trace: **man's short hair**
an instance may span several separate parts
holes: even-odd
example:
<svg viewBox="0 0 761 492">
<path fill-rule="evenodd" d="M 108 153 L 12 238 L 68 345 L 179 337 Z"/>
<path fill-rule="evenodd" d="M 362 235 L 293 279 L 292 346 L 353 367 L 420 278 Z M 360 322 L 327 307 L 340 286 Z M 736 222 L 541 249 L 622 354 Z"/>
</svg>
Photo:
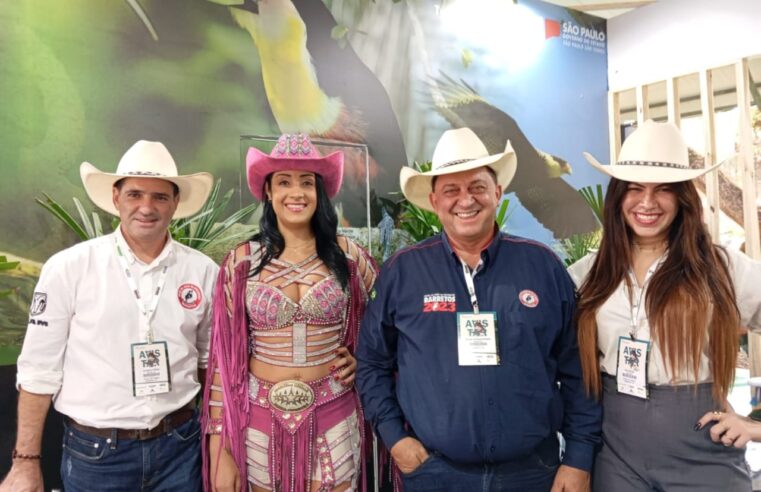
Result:
<svg viewBox="0 0 761 492">
<path fill-rule="evenodd" d="M 116 181 L 113 185 L 113 187 L 117 188 L 120 192 L 123 185 L 124 180 L 127 179 L 127 176 Z M 178 196 L 179 194 L 179 188 L 177 184 L 171 181 L 166 180 L 172 185 L 173 191 L 173 196 Z"/>
<path fill-rule="evenodd" d="M 491 175 L 494 182 L 496 184 L 498 183 L 497 179 L 497 175 L 495 171 L 489 166 L 483 166 L 488 172 Z M 437 179 L 440 175 L 436 175 L 432 177 L 431 184 L 431 191 L 435 191 L 435 186 Z"/>
</svg>

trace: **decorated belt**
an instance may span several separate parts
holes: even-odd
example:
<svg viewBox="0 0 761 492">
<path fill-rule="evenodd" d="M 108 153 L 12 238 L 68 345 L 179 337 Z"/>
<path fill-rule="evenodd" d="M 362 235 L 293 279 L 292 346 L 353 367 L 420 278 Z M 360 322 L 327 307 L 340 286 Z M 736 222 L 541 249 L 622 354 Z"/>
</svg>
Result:
<svg viewBox="0 0 761 492">
<path fill-rule="evenodd" d="M 296 380 L 287 380 L 274 383 L 259 379 L 249 373 L 249 396 L 252 403 L 260 407 L 269 409 L 273 416 L 291 433 L 295 433 L 303 421 L 310 417 L 316 408 L 335 400 L 346 394 L 351 390 L 352 386 L 345 386 L 329 375 L 319 379 L 307 382 Z"/>
</svg>

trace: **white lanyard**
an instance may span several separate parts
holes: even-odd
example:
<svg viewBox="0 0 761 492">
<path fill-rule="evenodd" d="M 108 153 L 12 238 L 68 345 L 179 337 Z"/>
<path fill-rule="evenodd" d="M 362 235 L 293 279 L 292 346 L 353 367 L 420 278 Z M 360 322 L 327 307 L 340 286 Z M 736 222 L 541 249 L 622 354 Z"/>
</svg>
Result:
<svg viewBox="0 0 761 492">
<path fill-rule="evenodd" d="M 473 280 L 473 276 L 478 272 L 478 265 L 472 274 L 471 270 L 465 262 L 461 260 L 461 264 L 463 268 L 463 271 L 467 288 L 474 313 L 478 314 L 479 312 L 478 302 Z"/>
<path fill-rule="evenodd" d="M 643 298 L 652 277 L 654 273 L 666 259 L 665 252 L 647 271 L 645 281 L 639 293 L 636 303 L 636 313 L 632 304 L 632 291 L 629 292 L 630 316 L 631 329 L 629 333 L 631 340 L 636 340 L 639 323 L 640 313 L 644 299 Z M 633 286 L 638 285 L 637 282 L 636 276 L 632 270 L 629 271 L 631 285 Z"/>
<path fill-rule="evenodd" d="M 128 284 L 133 293 L 139 312 L 145 319 L 148 330 L 147 334 L 148 342 L 151 343 L 154 341 L 153 330 L 150 323 L 157 306 L 159 298 L 164 286 L 166 279 L 169 265 L 165 265 L 162 270 L 151 300 L 148 307 L 141 299 L 140 292 L 136 284 L 120 246 L 115 240 L 116 255 L 125 276 Z"/>
</svg>

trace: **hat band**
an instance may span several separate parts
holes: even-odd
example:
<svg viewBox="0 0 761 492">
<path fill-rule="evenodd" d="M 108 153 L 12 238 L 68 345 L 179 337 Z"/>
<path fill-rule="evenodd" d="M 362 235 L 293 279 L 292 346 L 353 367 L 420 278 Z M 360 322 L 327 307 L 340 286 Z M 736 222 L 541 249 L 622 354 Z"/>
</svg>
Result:
<svg viewBox="0 0 761 492">
<path fill-rule="evenodd" d="M 124 175 L 137 176 L 165 176 L 164 174 L 156 172 L 146 171 L 129 171 L 124 173 Z"/>
<path fill-rule="evenodd" d="M 450 161 L 440 165 L 436 168 L 439 169 L 444 168 L 472 161 L 475 159 L 467 158 L 466 159 L 462 159 Z"/>
<path fill-rule="evenodd" d="M 680 164 L 667 162 L 649 161 L 630 161 L 619 161 L 615 164 L 618 166 L 637 166 L 660 167 L 664 167 L 678 169 L 690 169 L 685 166 Z"/>
</svg>

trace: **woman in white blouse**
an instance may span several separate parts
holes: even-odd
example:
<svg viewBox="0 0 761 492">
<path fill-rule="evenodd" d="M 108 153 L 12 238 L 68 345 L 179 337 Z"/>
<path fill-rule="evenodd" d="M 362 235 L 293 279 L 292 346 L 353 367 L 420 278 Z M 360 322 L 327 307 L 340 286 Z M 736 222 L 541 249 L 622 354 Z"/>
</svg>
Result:
<svg viewBox="0 0 761 492">
<path fill-rule="evenodd" d="M 647 121 L 625 141 L 616 164 L 602 165 L 589 154 L 584 154 L 594 166 L 612 177 L 605 197 L 603 233 L 600 249 L 568 268 L 580 291 L 577 309 L 579 351 L 582 359 L 584 382 L 589 392 L 603 399 L 603 444 L 594 464 L 593 490 L 618 492 L 660 490 L 749 491 L 752 487 L 742 448 L 749 437 L 740 419 L 727 419 L 717 440 L 725 446 L 712 442 L 712 422 L 733 412 L 725 400 L 734 378 L 740 326 L 761 331 L 761 263 L 713 244 L 702 219 L 701 201 L 692 179 L 710 170 L 689 168 L 687 147 L 678 129 L 672 124 Z"/>
</svg>

